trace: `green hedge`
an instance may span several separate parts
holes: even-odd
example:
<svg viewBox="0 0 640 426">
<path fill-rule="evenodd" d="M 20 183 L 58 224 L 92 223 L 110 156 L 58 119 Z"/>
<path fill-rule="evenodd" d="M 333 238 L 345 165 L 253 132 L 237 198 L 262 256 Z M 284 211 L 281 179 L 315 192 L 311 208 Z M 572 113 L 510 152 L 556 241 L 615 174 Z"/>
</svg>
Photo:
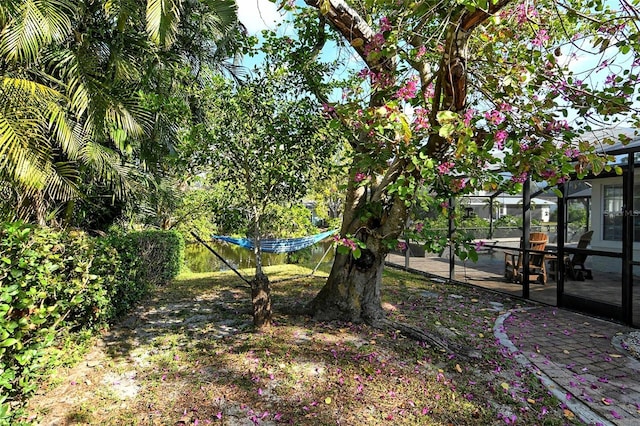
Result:
<svg viewBox="0 0 640 426">
<path fill-rule="evenodd" d="M 148 231 L 125 234 L 111 234 L 105 237 L 93 238 L 77 231 L 65 232 L 36 227 L 20 223 L 2 223 L 0 227 L 0 424 L 10 423 L 21 404 L 36 388 L 39 382 L 62 358 L 58 352 L 76 335 L 86 335 L 105 326 L 128 310 L 146 294 L 152 285 L 165 284 L 178 274 L 183 259 L 184 243 L 179 234 L 172 232 Z"/>
</svg>

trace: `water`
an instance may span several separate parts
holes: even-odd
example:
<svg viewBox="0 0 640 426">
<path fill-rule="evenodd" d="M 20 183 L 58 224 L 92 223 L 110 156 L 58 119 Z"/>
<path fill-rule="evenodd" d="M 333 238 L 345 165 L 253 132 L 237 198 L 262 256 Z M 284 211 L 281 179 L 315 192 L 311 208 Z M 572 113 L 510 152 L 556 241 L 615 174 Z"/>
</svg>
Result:
<svg viewBox="0 0 640 426">
<path fill-rule="evenodd" d="M 203 245 L 198 243 L 187 244 L 185 250 L 185 262 L 187 267 L 193 272 L 211 272 L 228 270 L 229 268 Z M 236 269 L 255 268 L 255 260 L 253 252 L 235 245 L 214 241 L 206 243 Z M 331 247 L 332 242 L 326 241 L 317 244 L 305 250 L 310 251 L 310 259 L 303 262 L 315 266 L 320 260 L 327 249 Z M 287 263 L 288 254 L 281 254 L 263 253 L 263 266 L 277 265 Z M 322 263 L 332 261 L 333 257 L 333 250 L 329 250 Z M 302 252 L 296 252 L 295 255 Z"/>
</svg>

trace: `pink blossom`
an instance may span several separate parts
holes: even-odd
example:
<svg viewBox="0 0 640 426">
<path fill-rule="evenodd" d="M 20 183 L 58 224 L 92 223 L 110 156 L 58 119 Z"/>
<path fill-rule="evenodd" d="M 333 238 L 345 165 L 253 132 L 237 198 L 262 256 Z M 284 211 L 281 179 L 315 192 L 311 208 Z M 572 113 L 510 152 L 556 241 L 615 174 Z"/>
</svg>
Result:
<svg viewBox="0 0 640 426">
<path fill-rule="evenodd" d="M 571 159 L 574 159 L 580 156 L 580 152 L 578 149 L 574 148 L 570 148 L 566 150 L 565 150 L 564 154 Z"/>
<path fill-rule="evenodd" d="M 532 40 L 532 45 L 538 47 L 542 47 L 550 39 L 548 34 L 546 30 L 545 29 L 541 29 L 536 33 L 536 37 Z"/>
<path fill-rule="evenodd" d="M 505 121 L 505 116 L 501 112 L 496 110 L 491 110 L 493 111 L 487 111 L 484 115 L 485 119 L 486 119 L 490 122 L 495 125 L 499 125 Z"/>
<path fill-rule="evenodd" d="M 385 16 L 380 19 L 380 30 L 383 32 L 390 31 L 392 28 L 391 24 L 388 17 Z"/>
<path fill-rule="evenodd" d="M 503 130 L 498 130 L 500 131 L 497 131 L 494 137 L 495 143 L 496 143 L 496 147 L 501 150 L 504 148 L 504 143 L 508 136 L 509 135 L 507 131 Z"/>
<path fill-rule="evenodd" d="M 556 171 L 554 170 L 545 170 L 541 172 L 540 171 L 540 176 L 545 179 L 547 179 L 552 178 L 556 176 Z"/>
<path fill-rule="evenodd" d="M 423 45 L 421 45 L 418 49 L 418 50 L 415 56 L 416 58 L 417 60 L 426 54 L 426 47 Z"/>
<path fill-rule="evenodd" d="M 616 76 L 615 74 L 611 74 L 607 76 L 605 80 L 605 85 L 614 85 L 616 80 Z"/>
<path fill-rule="evenodd" d="M 378 74 L 371 72 L 369 74 L 371 84 L 380 87 L 388 87 L 391 83 L 393 80 L 389 74 L 382 72 L 378 73 Z"/>
<path fill-rule="evenodd" d="M 357 77 L 364 79 L 368 77 L 370 75 L 371 71 L 367 68 L 364 68 L 357 73 Z"/>
<path fill-rule="evenodd" d="M 415 228 L 416 232 L 422 232 L 423 228 L 424 228 L 424 224 L 422 223 L 416 223 Z"/>
<path fill-rule="evenodd" d="M 522 3 L 517 6 L 516 10 L 517 22 L 521 25 L 526 23 L 529 19 L 537 16 L 538 14 L 534 7 L 528 4 Z M 507 13 L 509 12 L 504 12 Z"/>
<path fill-rule="evenodd" d="M 404 252 L 406 251 L 408 247 L 406 243 L 406 242 L 399 241 L 397 244 L 397 250 Z"/>
<path fill-rule="evenodd" d="M 362 172 L 357 172 L 354 178 L 355 183 L 356 182 L 361 182 L 369 178 L 370 177 L 366 174 Z"/>
<path fill-rule="evenodd" d="M 395 97 L 399 99 L 406 100 L 414 98 L 417 92 L 418 88 L 418 79 L 415 77 L 413 77 L 402 87 L 396 92 Z"/>
<path fill-rule="evenodd" d="M 448 201 L 444 201 L 440 203 L 440 207 L 444 208 L 446 208 L 444 209 L 449 208 L 449 204 Z"/>
<path fill-rule="evenodd" d="M 546 126 L 546 130 L 551 132 L 553 131 L 557 131 L 568 130 L 571 128 L 566 120 L 562 120 L 554 121 L 556 120 L 549 122 Z"/>
<path fill-rule="evenodd" d="M 451 183 L 451 188 L 456 192 L 460 191 L 466 187 L 466 183 L 467 183 L 465 179 L 461 178 L 462 179 L 454 179 Z"/>
<path fill-rule="evenodd" d="M 477 111 L 474 109 L 468 109 L 465 111 L 464 118 L 464 124 L 467 126 L 469 126 L 471 122 Z"/>
<path fill-rule="evenodd" d="M 382 46 L 384 45 L 385 41 L 384 35 L 380 32 L 374 35 L 372 39 L 369 43 L 365 45 L 364 50 L 364 54 L 367 56 L 372 53 L 381 51 Z"/>
<path fill-rule="evenodd" d="M 511 181 L 514 182 L 519 183 L 523 183 L 527 180 L 528 176 L 528 174 L 527 172 L 523 172 L 518 175 L 514 175 L 511 177 Z"/>
<path fill-rule="evenodd" d="M 437 169 L 438 173 L 442 175 L 445 174 L 449 173 L 451 170 L 455 165 L 453 162 L 444 162 L 446 163 L 441 163 L 441 164 L 437 166 Z"/>
<path fill-rule="evenodd" d="M 430 83 L 424 91 L 424 96 L 425 100 L 428 100 L 434 97 L 435 95 L 435 87 L 433 83 Z"/>
<path fill-rule="evenodd" d="M 475 250 L 477 251 L 484 247 L 486 245 L 485 241 L 481 240 L 475 243 Z"/>
<path fill-rule="evenodd" d="M 333 239 L 334 241 L 337 245 L 341 245 L 349 248 L 349 249 L 353 251 L 357 249 L 357 245 L 354 241 L 347 238 L 340 238 L 339 236 L 335 236 Z"/>
<path fill-rule="evenodd" d="M 429 129 L 430 127 L 429 114 L 429 110 L 422 108 L 416 108 L 414 111 L 415 116 L 414 121 L 415 126 L 415 130 Z"/>
</svg>

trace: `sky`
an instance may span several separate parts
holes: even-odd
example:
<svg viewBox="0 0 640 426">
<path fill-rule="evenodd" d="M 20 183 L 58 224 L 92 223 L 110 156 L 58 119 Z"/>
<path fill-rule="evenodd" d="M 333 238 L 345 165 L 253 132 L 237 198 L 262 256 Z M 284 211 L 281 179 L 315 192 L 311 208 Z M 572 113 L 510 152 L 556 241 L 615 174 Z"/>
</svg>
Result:
<svg viewBox="0 0 640 426">
<path fill-rule="evenodd" d="M 264 29 L 275 29 L 276 23 L 282 21 L 282 11 L 277 11 L 277 5 L 267 0 L 237 0 L 239 19 L 246 27 L 250 35 L 254 35 Z"/>
</svg>

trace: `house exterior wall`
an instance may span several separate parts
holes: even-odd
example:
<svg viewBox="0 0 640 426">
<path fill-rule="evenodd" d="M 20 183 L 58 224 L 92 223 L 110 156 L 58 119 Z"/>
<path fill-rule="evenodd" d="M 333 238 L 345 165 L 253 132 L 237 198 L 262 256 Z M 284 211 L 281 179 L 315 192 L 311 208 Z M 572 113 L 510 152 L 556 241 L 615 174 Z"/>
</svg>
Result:
<svg viewBox="0 0 640 426">
<path fill-rule="evenodd" d="M 611 185 L 622 185 L 622 177 L 613 177 L 609 178 L 596 179 L 592 181 L 592 197 L 591 201 L 592 211 L 592 227 L 594 231 L 591 243 L 591 248 L 597 250 L 621 252 L 622 248 L 622 242 L 609 239 L 605 239 L 605 207 L 604 203 L 605 197 L 605 187 Z M 640 242 L 634 242 L 634 260 L 640 259 Z M 635 182 L 638 183 L 640 178 L 640 173 L 635 173 Z M 608 214 L 617 214 L 617 212 L 608 212 Z"/>
</svg>

